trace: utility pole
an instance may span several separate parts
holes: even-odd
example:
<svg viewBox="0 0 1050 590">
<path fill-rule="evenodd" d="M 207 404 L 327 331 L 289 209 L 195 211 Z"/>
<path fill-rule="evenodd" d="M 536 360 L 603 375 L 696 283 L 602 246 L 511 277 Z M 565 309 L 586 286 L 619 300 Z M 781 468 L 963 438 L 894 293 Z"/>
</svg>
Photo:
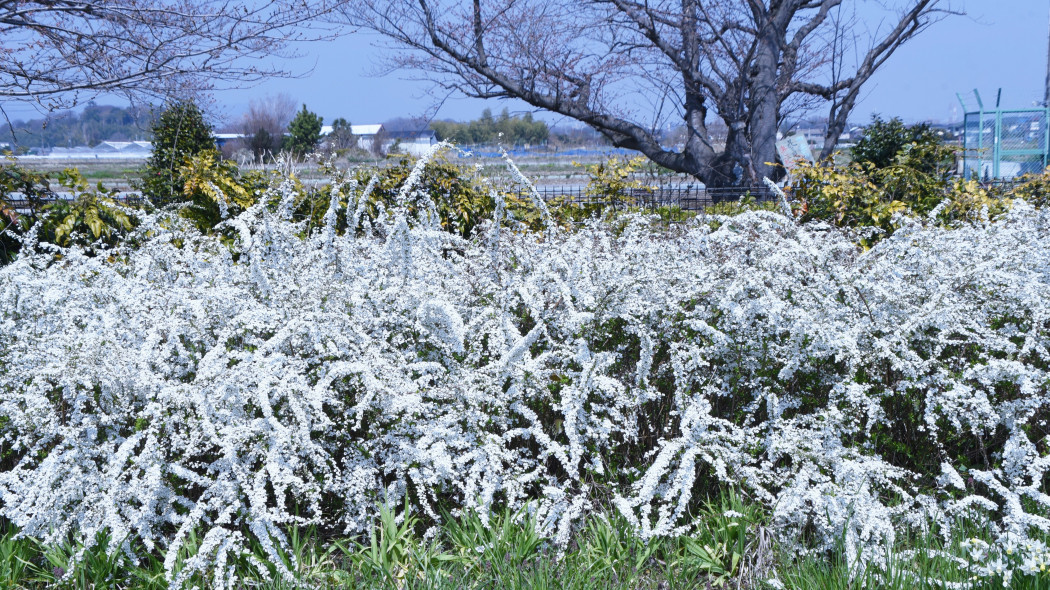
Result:
<svg viewBox="0 0 1050 590">
<path fill-rule="evenodd" d="M 1047 73 L 1045 84 L 1044 103 L 1043 101 L 1044 108 L 1050 109 L 1050 34 L 1048 34 L 1048 50 Z"/>
</svg>

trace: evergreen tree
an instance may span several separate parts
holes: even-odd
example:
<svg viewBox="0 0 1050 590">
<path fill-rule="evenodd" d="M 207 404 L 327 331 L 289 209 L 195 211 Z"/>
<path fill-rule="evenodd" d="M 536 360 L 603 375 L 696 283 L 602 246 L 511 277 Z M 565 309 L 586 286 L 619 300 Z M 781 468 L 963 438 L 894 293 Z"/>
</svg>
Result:
<svg viewBox="0 0 1050 590">
<path fill-rule="evenodd" d="M 944 166 L 944 154 L 936 149 L 943 144 L 942 140 L 927 123 L 906 126 L 898 116 L 884 122 L 877 113 L 851 150 L 852 161 L 860 163 L 869 161 L 877 168 L 885 168 L 892 165 L 900 152 L 911 146 L 916 155 L 923 153 L 924 158 L 912 158 L 912 164 L 920 171 L 930 173 Z"/>
<path fill-rule="evenodd" d="M 352 131 L 352 125 L 344 118 L 337 118 L 332 125 L 332 131 L 327 137 L 327 142 L 331 145 L 331 149 L 340 150 L 352 149 L 357 147 L 357 141 Z"/>
<path fill-rule="evenodd" d="M 274 144 L 274 137 L 264 128 L 260 126 L 248 139 L 248 147 L 252 152 L 256 161 L 260 164 L 262 164 L 267 155 L 272 153 Z"/>
<path fill-rule="evenodd" d="M 315 150 L 319 142 L 323 118 L 307 110 L 304 103 L 302 109 L 289 124 L 289 135 L 286 146 L 288 151 L 292 153 L 293 157 L 299 158 Z"/>
<path fill-rule="evenodd" d="M 215 149 L 212 127 L 205 121 L 203 113 L 193 101 L 182 101 L 169 104 L 157 119 L 152 128 L 153 138 L 153 148 L 151 156 L 147 162 L 142 185 L 144 196 L 157 207 L 175 202 L 182 199 L 184 182 L 178 169 L 190 158 L 202 152 Z"/>
</svg>

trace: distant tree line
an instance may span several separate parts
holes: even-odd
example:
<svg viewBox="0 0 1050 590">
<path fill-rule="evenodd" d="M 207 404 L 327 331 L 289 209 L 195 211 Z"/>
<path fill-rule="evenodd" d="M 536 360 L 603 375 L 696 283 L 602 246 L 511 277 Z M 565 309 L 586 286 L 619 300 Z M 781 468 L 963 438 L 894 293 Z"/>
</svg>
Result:
<svg viewBox="0 0 1050 590">
<path fill-rule="evenodd" d="M 609 139 L 589 127 L 564 125 L 551 128 L 548 145 L 556 149 L 565 147 L 578 146 L 611 146 Z"/>
<path fill-rule="evenodd" d="M 49 147 L 93 146 L 103 141 L 112 140 L 116 141 L 149 140 L 151 136 L 150 128 L 154 118 L 150 106 L 119 107 L 90 103 L 79 113 L 68 111 L 54 113 L 45 118 L 26 121 L 16 120 L 4 126 L 0 142 L 11 143 L 20 148 Z"/>
<path fill-rule="evenodd" d="M 510 115 L 506 108 L 498 117 L 494 117 L 490 109 L 485 109 L 479 118 L 470 122 L 434 121 L 429 125 L 439 139 L 467 145 L 503 143 L 509 145 L 536 145 L 544 143 L 548 140 L 550 132 L 546 123 L 542 121 L 535 121 L 529 112 L 520 117 Z"/>
</svg>

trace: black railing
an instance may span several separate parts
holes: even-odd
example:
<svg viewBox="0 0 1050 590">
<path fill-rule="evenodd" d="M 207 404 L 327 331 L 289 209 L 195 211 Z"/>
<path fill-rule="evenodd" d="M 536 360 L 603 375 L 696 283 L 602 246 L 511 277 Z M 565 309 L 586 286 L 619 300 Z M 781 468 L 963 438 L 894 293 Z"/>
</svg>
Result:
<svg viewBox="0 0 1050 590">
<path fill-rule="evenodd" d="M 537 187 L 537 194 L 546 201 L 584 205 L 608 206 L 614 208 L 638 208 L 651 210 L 663 207 L 674 207 L 690 211 L 699 211 L 716 204 L 737 201 L 750 198 L 758 202 L 776 201 L 778 195 L 765 186 L 707 188 L 690 185 L 670 185 L 648 189 L 634 189 L 613 198 L 591 193 L 586 187 L 559 187 L 545 186 Z M 518 192 L 519 197 L 528 196 L 523 192 Z"/>
<path fill-rule="evenodd" d="M 21 213 L 32 211 L 57 202 L 66 202 L 71 204 L 75 202 L 74 199 L 69 199 L 58 196 L 52 197 L 28 199 L 14 199 L 0 200 L 4 205 Z M 130 195 L 119 196 L 112 199 L 122 205 L 131 206 L 140 206 L 146 201 L 141 195 L 135 194 Z"/>
<path fill-rule="evenodd" d="M 995 192 L 1008 192 L 1032 180 L 1032 178 L 1009 178 L 1003 179 L 978 180 L 978 184 L 987 190 Z"/>
</svg>

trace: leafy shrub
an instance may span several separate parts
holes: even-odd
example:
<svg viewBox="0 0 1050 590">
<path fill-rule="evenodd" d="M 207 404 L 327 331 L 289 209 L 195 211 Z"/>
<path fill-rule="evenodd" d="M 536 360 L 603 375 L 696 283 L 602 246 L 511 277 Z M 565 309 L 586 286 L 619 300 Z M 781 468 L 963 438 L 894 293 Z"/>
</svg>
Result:
<svg viewBox="0 0 1050 590">
<path fill-rule="evenodd" d="M 759 201 L 751 194 L 747 193 L 738 200 L 732 201 L 724 201 L 705 208 L 705 213 L 717 216 L 731 216 L 740 214 L 749 211 L 780 211 L 781 206 L 778 202 L 769 200 Z"/>
<path fill-rule="evenodd" d="M 927 124 L 905 126 L 899 117 L 884 122 L 878 115 L 873 115 L 871 124 L 866 128 L 851 150 L 852 162 L 859 164 L 871 164 L 875 169 L 885 168 L 899 163 L 898 156 L 906 152 L 907 166 L 921 173 L 935 175 L 952 165 L 954 159 L 951 150 L 946 149 L 940 136 Z"/>
<path fill-rule="evenodd" d="M 1044 207 L 1050 204 L 1050 167 L 1041 174 L 1022 177 L 1023 183 L 1012 191 L 1011 196 L 1015 198 L 1020 198 L 1025 200 L 1031 204 L 1038 207 Z"/>
<path fill-rule="evenodd" d="M 0 202 L 9 202 L 13 200 L 23 200 L 38 204 L 53 199 L 55 195 L 51 188 L 52 179 L 48 174 L 29 170 L 14 163 L 0 165 Z"/>
<path fill-rule="evenodd" d="M 178 174 L 183 181 L 182 197 L 190 202 L 190 206 L 183 209 L 182 214 L 193 221 L 201 232 L 209 232 L 223 220 L 248 208 L 256 202 L 256 197 L 249 181 L 246 187 L 239 178 L 239 171 L 233 163 L 222 159 L 217 150 L 205 150 L 188 158 L 179 169 Z"/>
<path fill-rule="evenodd" d="M 924 158 L 906 146 L 888 167 L 878 168 L 869 163 L 854 163 L 840 167 L 825 165 L 802 165 L 794 172 L 795 178 L 791 188 L 792 196 L 798 202 L 797 213 L 802 221 L 822 220 L 837 226 L 866 230 L 859 240 L 862 246 L 869 247 L 898 229 L 904 216 L 923 216 L 935 214 L 938 221 L 943 224 L 977 220 L 983 216 L 995 217 L 1011 207 L 1011 199 L 992 194 L 976 182 L 950 177 L 947 169 L 935 168 L 933 172 L 924 171 Z M 943 149 L 935 146 L 930 148 L 935 151 Z"/>
<path fill-rule="evenodd" d="M 126 206 L 119 204 L 117 190 L 105 189 L 100 183 L 93 188 L 76 169 L 66 169 L 54 175 L 28 171 L 12 166 L 3 176 L 8 182 L 0 201 L 0 263 L 9 263 L 14 259 L 26 240 L 32 243 L 43 242 L 66 248 L 74 244 L 81 246 L 86 253 L 94 252 L 96 246 L 112 247 L 128 235 L 136 222 Z M 27 201 L 28 207 L 20 212 L 5 203 L 14 197 Z M 59 199 L 51 187 L 53 182 L 59 189 L 72 195 L 70 199 Z"/>
<path fill-rule="evenodd" d="M 869 232 L 859 241 L 867 248 L 900 226 L 895 220 L 898 215 L 907 214 L 923 216 L 940 206 L 942 221 L 947 222 L 971 217 L 987 205 L 995 214 L 1003 209 L 1002 203 L 992 199 L 976 185 L 955 181 L 951 177 L 955 154 L 927 124 L 905 127 L 898 117 L 885 122 L 876 115 L 852 151 L 853 162 L 846 166 L 838 167 L 827 164 L 804 164 L 796 171 L 792 189 L 794 198 L 799 202 L 799 213 L 803 221 L 820 219 L 842 227 L 875 229 L 875 233 Z"/>
<path fill-rule="evenodd" d="M 76 169 L 67 169 L 58 174 L 58 183 L 73 195 L 72 200 L 55 200 L 42 208 L 39 218 L 34 220 L 40 222 L 32 229 L 35 233 L 34 239 L 64 247 L 76 244 L 91 252 L 96 241 L 110 247 L 116 244 L 134 227 L 133 219 L 117 200 L 117 190 L 106 190 L 100 182 L 93 188 Z"/>
<path fill-rule="evenodd" d="M 610 207 L 614 209 L 621 209 L 635 205 L 634 193 L 648 188 L 642 181 L 635 177 L 635 173 L 646 164 L 646 158 L 640 157 L 629 159 L 614 157 L 610 157 L 606 161 L 591 165 L 584 166 L 589 178 L 586 193 L 600 207 Z"/>
<path fill-rule="evenodd" d="M 20 226 L 20 214 L 14 209 L 0 200 L 0 266 L 9 263 L 16 256 L 21 244 L 17 238 L 18 230 L 22 229 Z"/>
<path fill-rule="evenodd" d="M 19 213 L 11 203 L 15 201 L 27 201 L 32 209 L 39 209 L 44 203 L 54 199 L 56 195 L 51 188 L 52 179 L 49 175 L 29 170 L 15 164 L 0 165 L 0 265 L 5 264 L 14 259 L 21 246 L 18 236 L 28 228 L 34 218 Z"/>
<path fill-rule="evenodd" d="M 623 215 L 642 211 L 635 195 L 647 193 L 652 189 L 637 177 L 637 172 L 647 164 L 645 158 L 622 159 L 617 157 L 611 157 L 602 162 L 585 166 L 574 162 L 575 166 L 585 168 L 589 177 L 583 200 L 568 196 L 557 197 L 548 201 L 547 206 L 552 219 L 565 228 L 578 225 L 596 217 L 612 221 Z M 535 207 L 533 198 L 510 195 L 506 199 L 507 208 L 530 229 L 537 230 L 543 228 L 543 213 Z M 656 213 L 667 219 L 686 217 L 680 212 L 665 208 Z M 531 191 L 531 183 L 526 183 L 527 192 Z"/>
</svg>

